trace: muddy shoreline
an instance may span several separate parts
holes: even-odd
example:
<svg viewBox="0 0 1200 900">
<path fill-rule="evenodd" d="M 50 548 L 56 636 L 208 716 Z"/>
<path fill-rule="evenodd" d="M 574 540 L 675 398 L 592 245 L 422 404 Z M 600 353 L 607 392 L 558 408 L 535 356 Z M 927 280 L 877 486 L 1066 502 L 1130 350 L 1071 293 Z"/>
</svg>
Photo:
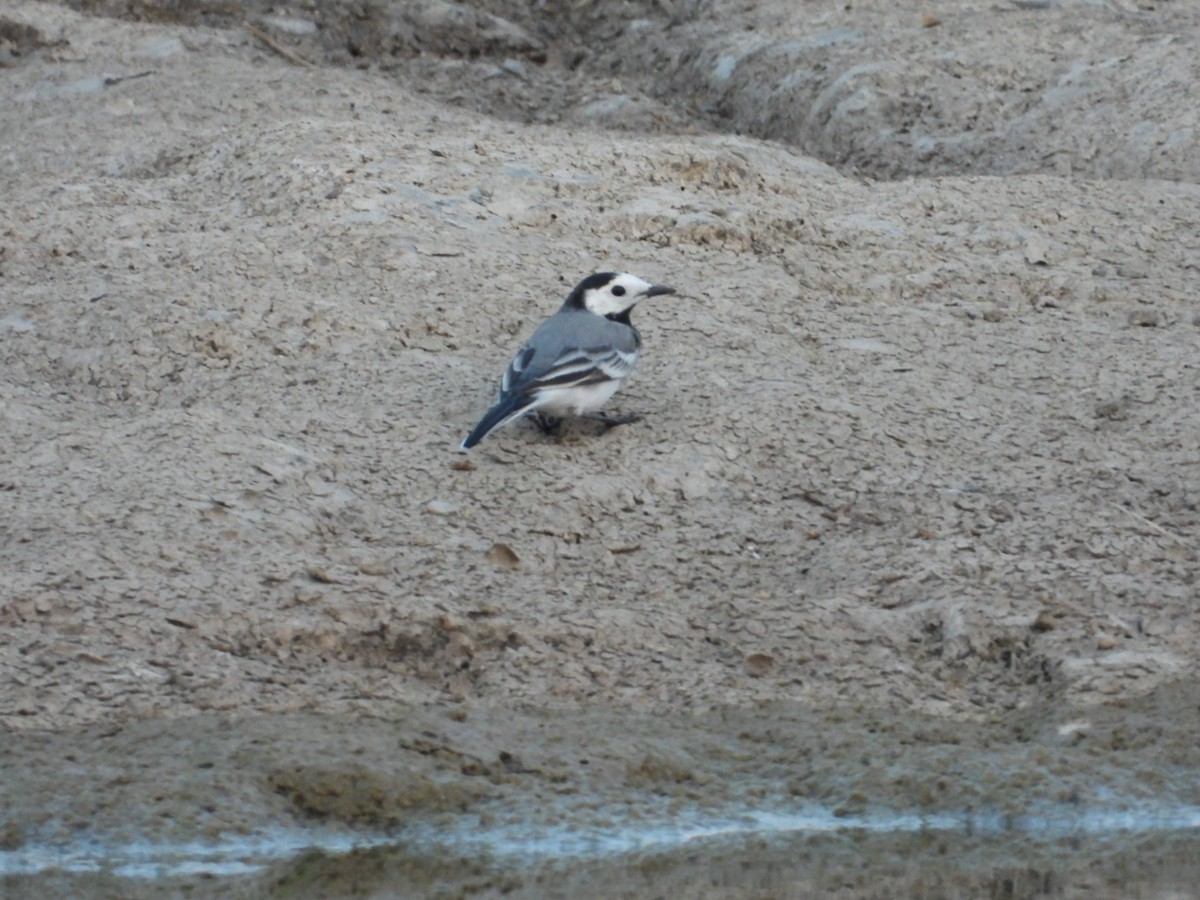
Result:
<svg viewBox="0 0 1200 900">
<path fill-rule="evenodd" d="M 57 885 L 91 893 L 112 885 L 168 887 L 203 872 L 211 887 L 267 892 L 289 883 L 303 894 L 352 888 L 355 896 L 383 896 L 401 880 L 434 892 L 566 894 L 586 876 L 604 877 L 619 896 L 640 878 L 697 889 L 722 871 L 728 889 L 842 890 L 845 896 L 871 896 L 883 883 L 906 892 L 942 884 L 975 891 L 1006 877 L 1046 882 L 1042 889 L 1079 897 L 1107 883 L 1115 896 L 1141 880 L 1159 891 L 1194 874 L 1200 799 L 1195 793 L 1196 748 L 1190 728 L 1157 724 L 1184 719 L 1193 707 L 1191 688 L 1158 691 L 1135 709 L 1090 708 L 1060 721 L 1027 713 L 988 725 L 893 713 L 767 706 L 671 720 L 598 709 L 550 714 L 529 711 L 407 709 L 398 718 L 301 716 L 189 719 L 6 740 L 3 760 L 10 784 L 4 862 L 7 888 L 22 896 Z M 864 870 L 860 887 L 846 871 Z"/>
</svg>

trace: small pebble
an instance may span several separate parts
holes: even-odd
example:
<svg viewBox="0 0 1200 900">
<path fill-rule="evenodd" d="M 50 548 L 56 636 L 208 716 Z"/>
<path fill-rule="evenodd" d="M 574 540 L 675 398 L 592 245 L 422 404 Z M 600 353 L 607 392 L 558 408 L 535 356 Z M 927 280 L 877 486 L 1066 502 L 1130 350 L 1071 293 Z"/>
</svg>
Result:
<svg viewBox="0 0 1200 900">
<path fill-rule="evenodd" d="M 774 668 L 775 661 L 772 655 L 761 653 L 755 653 L 746 657 L 745 663 L 747 673 L 752 677 L 757 678 L 765 676 Z"/>
<path fill-rule="evenodd" d="M 1132 325 L 1142 327 L 1158 327 L 1161 323 L 1161 315 L 1157 310 L 1149 309 L 1135 310 L 1128 315 L 1128 322 Z"/>
</svg>

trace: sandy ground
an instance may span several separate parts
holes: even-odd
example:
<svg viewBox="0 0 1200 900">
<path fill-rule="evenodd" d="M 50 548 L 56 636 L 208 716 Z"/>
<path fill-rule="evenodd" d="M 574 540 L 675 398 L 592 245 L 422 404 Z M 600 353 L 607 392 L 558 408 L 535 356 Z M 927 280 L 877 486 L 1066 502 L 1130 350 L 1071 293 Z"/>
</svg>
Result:
<svg viewBox="0 0 1200 900">
<path fill-rule="evenodd" d="M 864 796 L 931 807 L 1016 803 L 1016 772 L 1039 771 L 1030 796 L 1083 795 L 1108 776 L 1196 803 L 1200 437 L 1200 207 L 1197 90 L 1200 17 L 1189 5 L 927 3 L 919 16 L 880 3 L 638 4 L 542 19 L 519 4 L 254 7 L 245 22 L 163 6 L 91 5 L 140 23 L 10 0 L 0 5 L 0 540 L 0 712 L 6 768 L 0 834 L 7 849 L 87 828 L 212 834 L 292 818 L 387 826 L 412 809 L 455 809 L 577 782 L 606 796 L 696 781 L 703 801 L 731 771 L 775 788 L 811 766 L 823 803 Z M 600 435 L 583 423 L 554 440 L 518 424 L 464 456 L 455 447 L 485 408 L 512 350 L 585 273 L 621 269 L 680 289 L 636 309 L 645 357 L 613 408 L 645 419 Z M 912 728 L 885 770 L 839 776 L 871 732 Z M 362 778 L 381 779 L 386 802 L 332 803 Z M 612 769 L 584 776 L 566 763 L 599 746 Z M 947 746 L 962 747 L 947 788 L 927 761 Z M 1079 778 L 1065 785 L 1050 760 L 1066 753 Z M 802 754 L 816 722 L 837 739 Z M 180 768 L 179 741 L 206 757 Z"/>
</svg>

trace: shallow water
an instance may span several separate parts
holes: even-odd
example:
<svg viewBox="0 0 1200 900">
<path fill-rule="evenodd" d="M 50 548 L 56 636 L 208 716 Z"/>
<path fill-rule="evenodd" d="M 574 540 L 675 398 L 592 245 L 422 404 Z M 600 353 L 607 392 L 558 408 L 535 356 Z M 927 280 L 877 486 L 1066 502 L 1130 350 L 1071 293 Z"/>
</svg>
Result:
<svg viewBox="0 0 1200 900">
<path fill-rule="evenodd" d="M 601 709 L 546 712 L 475 708 L 453 720 L 437 708 L 404 708 L 391 718 L 295 716 L 136 722 L 116 731 L 11 736 L 0 745 L 6 794 L 0 810 L 0 894 L 4 897 L 391 897 L 395 896 L 622 897 L 1193 897 L 1200 882 L 1200 764 L 1190 718 L 1197 693 L 1186 685 L 1127 706 L 1020 716 L 994 723 L 948 722 L 912 714 L 772 705 L 677 719 Z"/>
<path fill-rule="evenodd" d="M 535 821 L 512 818 L 502 824 L 476 814 L 419 823 L 385 834 L 332 829 L 277 830 L 207 842 L 110 844 L 97 840 L 0 852 L 0 882 L 4 896 L 277 896 L 391 896 L 395 895 L 618 896 L 803 896 L 833 892 L 840 896 L 1048 896 L 1189 897 L 1200 871 L 1200 806 L 1144 805 L 1079 811 L 1062 806 L 1027 815 L 873 812 L 848 817 L 820 807 L 751 810 L 724 813 L 677 807 L 669 814 L 652 819 L 615 808 L 539 810 Z"/>
</svg>

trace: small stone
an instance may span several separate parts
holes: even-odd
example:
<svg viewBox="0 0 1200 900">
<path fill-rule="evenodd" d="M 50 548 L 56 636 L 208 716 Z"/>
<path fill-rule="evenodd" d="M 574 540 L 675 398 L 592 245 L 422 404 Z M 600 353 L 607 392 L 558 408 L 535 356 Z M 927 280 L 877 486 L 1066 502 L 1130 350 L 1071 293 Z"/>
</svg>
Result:
<svg viewBox="0 0 1200 900">
<path fill-rule="evenodd" d="M 436 499 L 429 502 L 426 508 L 429 513 L 440 516 L 449 516 L 458 512 L 458 508 L 455 504 L 444 500 Z"/>
<path fill-rule="evenodd" d="M 1057 626 L 1056 616 L 1050 611 L 1043 609 L 1037 616 L 1032 624 L 1033 631 L 1044 632 L 1054 630 Z"/>
<path fill-rule="evenodd" d="M 769 654 L 761 653 L 755 653 L 747 656 L 745 660 L 746 671 L 751 677 L 759 678 L 769 674 L 774 667 L 775 663 L 774 657 Z"/>
<path fill-rule="evenodd" d="M 1092 727 L 1091 723 L 1086 721 L 1071 721 L 1058 726 L 1057 731 L 1059 736 L 1076 741 L 1089 733 Z"/>
<path fill-rule="evenodd" d="M 260 20 L 263 24 L 274 30 L 294 35 L 304 36 L 314 34 L 319 28 L 314 20 L 278 15 L 265 15 Z"/>
<path fill-rule="evenodd" d="M 1140 327 L 1156 327 L 1160 325 L 1162 321 L 1161 315 L 1157 310 L 1151 309 L 1140 309 L 1129 312 L 1128 319 L 1129 324 Z"/>
<path fill-rule="evenodd" d="M 711 489 L 711 482 L 703 473 L 690 473 L 682 479 L 680 486 L 684 501 L 690 501 L 702 498 L 708 495 Z"/>
<path fill-rule="evenodd" d="M 520 564 L 520 559 L 513 549 L 505 543 L 497 542 L 491 546 L 485 555 L 489 562 L 498 568 L 510 570 L 518 568 Z"/>
<path fill-rule="evenodd" d="M 377 559 L 368 559 L 360 561 L 358 565 L 359 571 L 363 574 L 373 576 L 385 576 L 391 573 L 391 560 L 384 558 Z"/>
<path fill-rule="evenodd" d="M 340 584 L 344 583 L 334 574 L 324 567 L 319 565 L 310 565 L 306 570 L 307 576 L 313 581 L 322 584 Z"/>
<path fill-rule="evenodd" d="M 1046 241 L 1039 234 L 1031 233 L 1024 240 L 1024 256 L 1027 263 L 1031 265 L 1044 266 L 1048 264 L 1047 256 L 1048 248 Z"/>
<path fill-rule="evenodd" d="M 1117 645 L 1117 640 L 1111 636 L 1103 635 L 1097 639 L 1097 649 L 1105 651 L 1114 649 Z"/>
</svg>

